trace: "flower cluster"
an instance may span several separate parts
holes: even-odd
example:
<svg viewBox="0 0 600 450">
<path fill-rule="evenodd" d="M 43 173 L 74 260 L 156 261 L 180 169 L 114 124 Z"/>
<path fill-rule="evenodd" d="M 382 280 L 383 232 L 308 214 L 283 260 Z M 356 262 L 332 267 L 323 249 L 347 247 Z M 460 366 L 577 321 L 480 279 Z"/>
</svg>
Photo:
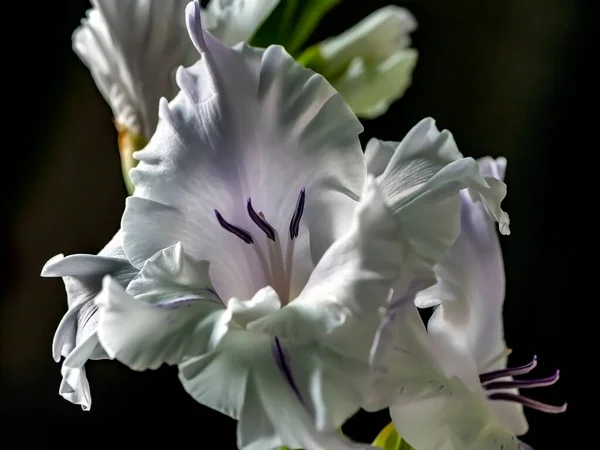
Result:
<svg viewBox="0 0 600 450">
<path fill-rule="evenodd" d="M 506 194 L 504 158 L 475 160 L 461 155 L 450 132 L 438 130 L 433 119 L 423 119 L 399 142 L 371 140 L 363 151 L 358 136 L 363 129 L 356 112 L 383 111 L 390 102 L 379 99 L 374 107 L 366 106 L 370 90 L 345 96 L 342 86 L 352 84 L 355 62 L 367 56 L 370 32 L 397 38 L 399 30 L 414 28 L 412 16 L 392 8 L 377 13 L 352 32 L 321 44 L 319 52 L 336 67 L 330 79 L 298 63 L 282 46 L 254 47 L 245 43 L 278 7 L 278 1 L 212 1 L 204 11 L 196 0 L 183 9 L 182 2 L 96 0 L 86 21 L 74 36 L 76 50 L 86 61 L 125 135 L 143 137 L 129 175 L 135 189 L 127 201 L 119 232 L 98 255 L 55 256 L 44 267 L 42 276 L 63 277 L 70 306 L 56 333 L 53 350 L 57 362 L 64 356 L 60 394 L 88 410 L 92 401 L 84 367 L 88 359 L 116 359 L 137 372 L 176 364 L 183 387 L 195 400 L 238 420 L 238 445 L 243 450 L 372 448 L 339 435 L 338 428 L 361 408 L 371 411 L 389 408 L 395 429 L 417 450 L 520 449 L 525 445 L 516 438 L 528 430 L 521 406 L 557 413 L 566 408 L 546 405 L 519 394 L 517 390 L 554 384 L 559 376 L 525 380 L 513 378 L 533 371 L 536 361 L 521 367 L 507 367 L 508 352 L 503 337 L 504 273 L 496 225 L 503 234 L 509 234 L 509 217 L 500 207 Z M 123 37 L 132 25 L 152 30 L 144 44 L 149 53 L 135 56 L 135 47 L 143 44 Z M 389 49 L 381 49 L 373 66 L 381 74 L 398 62 L 384 63 Z M 435 308 L 426 327 L 417 308 Z M 138 83 L 146 71 L 155 75 L 152 83 Z M 170 69 L 180 65 L 172 85 Z M 399 44 L 400 54 L 408 48 L 406 39 Z M 130 17 L 125 28 L 119 18 Z"/>
</svg>

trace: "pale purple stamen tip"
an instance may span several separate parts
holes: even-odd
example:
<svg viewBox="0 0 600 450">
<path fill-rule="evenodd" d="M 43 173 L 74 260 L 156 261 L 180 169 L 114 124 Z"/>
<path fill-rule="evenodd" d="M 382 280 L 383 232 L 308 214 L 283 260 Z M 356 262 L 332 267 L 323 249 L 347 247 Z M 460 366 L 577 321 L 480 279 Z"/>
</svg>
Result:
<svg viewBox="0 0 600 450">
<path fill-rule="evenodd" d="M 534 356 L 531 362 L 522 366 L 514 368 L 510 368 L 493 371 L 484 373 L 479 376 L 481 383 L 486 383 L 495 379 L 513 376 L 523 375 L 528 373 L 532 371 L 537 365 L 537 356 Z"/>
<path fill-rule="evenodd" d="M 487 397 L 491 400 L 495 400 L 513 402 L 519 403 L 525 406 L 542 412 L 556 414 L 565 412 L 567 408 L 567 404 L 559 405 L 561 406 L 549 405 L 520 395 L 507 392 L 492 393 Z"/>
<path fill-rule="evenodd" d="M 486 390 L 494 390 L 518 388 L 519 389 L 535 388 L 551 386 L 557 382 L 560 376 L 560 372 L 558 369 L 554 375 L 548 377 L 528 380 L 517 380 L 495 381 L 484 383 L 483 386 Z"/>
<path fill-rule="evenodd" d="M 262 217 L 255 211 L 253 207 L 251 202 L 251 198 L 248 198 L 247 203 L 247 211 L 249 216 L 258 227 L 265 233 L 267 237 L 273 241 L 276 241 L 276 234 L 274 229 L 267 221 L 267 220 Z"/>
<path fill-rule="evenodd" d="M 274 340 L 275 344 L 273 350 L 275 360 L 280 370 L 283 375 L 296 396 L 303 405 L 304 401 L 300 392 L 296 385 L 292 375 L 291 370 L 286 360 L 286 356 L 280 342 L 278 337 L 275 337 Z"/>
<path fill-rule="evenodd" d="M 299 233 L 299 228 L 304 209 L 306 193 L 305 195 L 305 188 L 302 188 L 298 196 L 295 210 L 292 217 L 289 228 L 290 234 L 290 239 L 294 239 L 298 237 Z"/>
<path fill-rule="evenodd" d="M 221 227 L 227 231 L 235 235 L 248 244 L 253 244 L 254 242 L 252 237 L 250 233 L 240 227 L 231 224 L 226 221 L 219 212 L 219 211 L 215 209 L 214 212 Z"/>
</svg>

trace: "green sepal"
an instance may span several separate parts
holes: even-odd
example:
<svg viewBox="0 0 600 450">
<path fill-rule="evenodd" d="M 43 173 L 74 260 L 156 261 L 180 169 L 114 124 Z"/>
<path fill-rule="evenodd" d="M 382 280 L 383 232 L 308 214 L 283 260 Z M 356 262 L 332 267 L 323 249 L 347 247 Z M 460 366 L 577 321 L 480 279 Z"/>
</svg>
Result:
<svg viewBox="0 0 600 450">
<path fill-rule="evenodd" d="M 404 440 L 402 438 L 397 431 L 393 425 L 393 423 L 390 423 L 384 428 L 374 440 L 372 445 L 383 449 L 384 450 L 416 450 Z"/>
<path fill-rule="evenodd" d="M 282 45 L 292 56 L 297 57 L 303 45 L 308 39 L 318 24 L 322 17 L 343 0 L 281 0 L 269 16 L 257 30 L 249 41 L 250 45 L 264 49 L 270 45 Z"/>
</svg>

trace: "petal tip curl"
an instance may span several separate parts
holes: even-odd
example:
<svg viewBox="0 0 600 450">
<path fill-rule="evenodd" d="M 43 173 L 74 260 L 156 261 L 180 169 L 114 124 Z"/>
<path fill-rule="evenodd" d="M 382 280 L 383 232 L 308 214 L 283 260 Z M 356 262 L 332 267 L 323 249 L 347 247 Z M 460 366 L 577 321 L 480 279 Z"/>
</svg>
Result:
<svg viewBox="0 0 600 450">
<path fill-rule="evenodd" d="M 63 260 L 66 257 L 62 253 L 54 256 L 47 261 L 44 265 L 41 271 L 40 276 L 45 277 L 55 277 L 62 276 L 56 272 L 56 264 Z"/>
<path fill-rule="evenodd" d="M 203 52 L 206 51 L 206 43 L 204 37 L 204 30 L 202 26 L 201 13 L 201 6 L 199 0 L 194 0 L 187 5 L 185 11 L 186 24 L 189 35 L 194 45 L 199 52 Z"/>
</svg>

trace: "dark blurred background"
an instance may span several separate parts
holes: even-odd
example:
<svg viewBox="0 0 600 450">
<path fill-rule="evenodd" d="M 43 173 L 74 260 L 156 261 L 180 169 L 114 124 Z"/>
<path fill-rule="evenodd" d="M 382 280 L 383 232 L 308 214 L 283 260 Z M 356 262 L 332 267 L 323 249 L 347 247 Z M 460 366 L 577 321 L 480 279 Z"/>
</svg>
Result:
<svg viewBox="0 0 600 450">
<path fill-rule="evenodd" d="M 511 216 L 511 235 L 502 239 L 507 272 L 506 339 L 513 352 L 511 362 L 519 364 L 538 354 L 540 376 L 561 367 L 561 379 L 555 387 L 531 391 L 536 399 L 557 404 L 570 400 L 570 410 L 560 417 L 527 411 L 531 429 L 524 440 L 537 449 L 574 448 L 580 435 L 570 433 L 567 424 L 578 410 L 570 395 L 574 366 L 568 362 L 573 348 L 569 326 L 573 325 L 576 289 L 583 275 L 570 275 L 584 262 L 572 252 L 586 241 L 577 230 L 588 214 L 572 204 L 590 174 L 584 121 L 589 87 L 586 67 L 592 31 L 591 6 L 581 1 L 547 0 L 543 1 L 417 0 L 394 3 L 409 8 L 420 24 L 412 40 L 420 55 L 412 86 L 384 117 L 365 123 L 364 141 L 373 136 L 397 141 L 421 118 L 432 115 L 440 128 L 450 128 L 466 156 L 506 156 L 509 162 L 506 180 L 510 190 L 504 206 Z M 1 401 L 3 430 L 19 431 L 21 439 L 46 437 L 46 445 L 80 446 L 87 442 L 155 442 L 157 436 L 170 443 L 190 438 L 200 448 L 235 448 L 235 422 L 195 403 L 182 389 L 172 368 L 138 374 L 110 361 L 91 362 L 86 365 L 93 395 L 93 410 L 86 412 L 59 397 L 60 365 L 51 360 L 52 335 L 67 306 L 62 281 L 38 277 L 45 260 L 58 253 L 97 253 L 118 228 L 126 197 L 111 113 L 92 81 L 90 74 L 71 49 L 71 34 L 90 5 L 86 0 L 63 2 L 39 2 L 14 13 L 23 17 L 26 29 L 6 44 L 15 54 L 3 67 L 9 78 L 10 127 L 2 128 L 9 137 L 3 148 L 4 218 L 1 222 L 2 250 L 0 326 Z M 343 31 L 374 10 L 392 2 L 380 0 L 346 0 L 322 21 L 312 42 Z M 344 429 L 353 437 L 369 442 L 388 421 L 385 413 L 352 419 Z"/>
</svg>

